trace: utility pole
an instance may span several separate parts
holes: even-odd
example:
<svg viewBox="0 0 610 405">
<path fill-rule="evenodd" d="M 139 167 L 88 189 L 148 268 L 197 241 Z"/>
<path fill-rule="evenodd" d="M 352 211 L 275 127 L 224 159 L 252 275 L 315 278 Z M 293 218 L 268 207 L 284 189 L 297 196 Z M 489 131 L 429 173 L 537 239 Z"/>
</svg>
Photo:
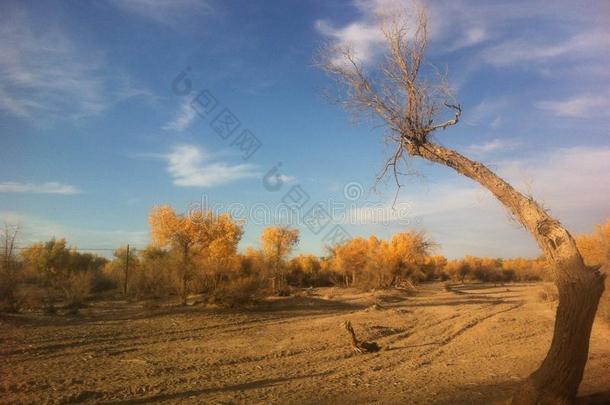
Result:
<svg viewBox="0 0 610 405">
<path fill-rule="evenodd" d="M 124 289 L 124 296 L 127 296 L 128 279 L 129 271 L 130 246 L 127 243 L 126 256 L 125 271 L 124 286 L 123 291 Z"/>
</svg>

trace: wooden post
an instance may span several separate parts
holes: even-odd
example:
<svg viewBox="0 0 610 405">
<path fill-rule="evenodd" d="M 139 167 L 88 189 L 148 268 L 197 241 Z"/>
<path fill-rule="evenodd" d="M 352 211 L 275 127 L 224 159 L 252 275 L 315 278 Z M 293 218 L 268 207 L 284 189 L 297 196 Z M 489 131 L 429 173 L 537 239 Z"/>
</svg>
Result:
<svg viewBox="0 0 610 405">
<path fill-rule="evenodd" d="M 127 296 L 128 283 L 129 267 L 129 263 L 130 247 L 128 243 L 127 245 L 126 254 L 125 273 L 124 284 L 123 288 L 124 292 L 124 296 Z"/>
</svg>

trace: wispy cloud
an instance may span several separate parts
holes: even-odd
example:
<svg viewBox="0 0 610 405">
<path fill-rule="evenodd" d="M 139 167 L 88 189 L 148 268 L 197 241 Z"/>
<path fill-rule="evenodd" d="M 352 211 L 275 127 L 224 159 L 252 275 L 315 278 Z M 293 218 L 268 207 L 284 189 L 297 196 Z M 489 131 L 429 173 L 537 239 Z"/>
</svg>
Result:
<svg viewBox="0 0 610 405">
<path fill-rule="evenodd" d="M 193 122 L 196 117 L 196 112 L 191 105 L 190 100 L 186 100 L 180 107 L 174 119 L 163 126 L 162 129 L 167 130 L 180 132 L 186 130 Z"/>
<path fill-rule="evenodd" d="M 319 32 L 333 41 L 332 45 L 341 50 L 349 50 L 355 59 L 362 63 L 366 64 L 372 61 L 379 52 L 380 46 L 383 42 L 383 37 L 381 32 L 376 25 L 368 22 L 354 22 L 344 27 L 338 28 L 323 20 L 316 21 L 316 28 Z M 335 63 L 342 63 L 338 54 Z"/>
<path fill-rule="evenodd" d="M 4 8 L 0 18 L 0 56 L 0 110 L 17 117 L 26 118 L 39 122 L 48 119 L 80 118 L 101 113 L 114 102 L 144 93 L 129 82 L 126 77 L 118 72 L 109 73 L 102 53 L 80 45 L 58 25 L 50 23 L 38 26 L 29 18 L 25 8 L 15 5 Z"/>
<path fill-rule="evenodd" d="M 601 55 L 610 52 L 610 38 L 607 32 L 594 30 L 575 35 L 565 40 L 552 43 L 542 43 L 531 39 L 533 38 L 524 38 L 509 40 L 487 48 L 481 52 L 482 60 L 496 66 L 511 66 L 520 64 L 524 62 L 543 62 L 566 56 L 577 58 L 587 55 Z"/>
<path fill-rule="evenodd" d="M 372 62 L 380 55 L 383 48 L 384 36 L 378 24 L 379 17 L 403 15 L 407 18 L 413 17 L 405 12 L 413 8 L 413 2 L 398 0 L 372 0 L 366 1 L 356 0 L 351 3 L 359 12 L 361 17 L 357 20 L 343 26 L 338 26 L 326 20 L 317 20 L 314 25 L 318 32 L 331 41 L 332 48 L 338 52 L 332 63 L 344 64 L 345 60 L 339 53 L 349 50 L 353 58 L 364 65 Z M 415 24 L 408 24 L 409 29 L 414 28 Z"/>
<path fill-rule="evenodd" d="M 471 111 L 466 113 L 464 120 L 467 125 L 483 125 L 488 126 L 493 129 L 497 129 L 502 125 L 503 121 L 502 117 L 504 112 L 511 104 L 512 100 L 506 97 L 500 97 L 502 98 L 490 99 L 485 99 L 475 106 Z"/>
<path fill-rule="evenodd" d="M 514 139 L 498 139 L 500 138 L 477 144 L 473 144 L 468 147 L 469 151 L 475 154 L 480 155 L 486 154 L 494 152 L 503 152 L 507 151 L 512 150 L 518 146 L 520 142 Z"/>
<path fill-rule="evenodd" d="M 168 154 L 164 156 L 168 163 L 168 171 L 174 180 L 174 184 L 181 187 L 211 187 L 247 178 L 251 178 L 259 176 L 256 166 L 249 164 L 241 164 L 233 165 L 223 162 L 214 162 L 211 156 L 202 149 L 193 145 L 178 145 Z"/>
<path fill-rule="evenodd" d="M 120 9 L 137 16 L 162 24 L 175 26 L 185 19 L 198 15 L 209 14 L 214 11 L 210 0 L 111 0 L 111 3 Z"/>
<path fill-rule="evenodd" d="M 55 182 L 47 182 L 38 184 L 34 183 L 6 182 L 0 182 L 0 192 L 7 193 L 26 193 L 49 194 L 63 194 L 68 195 L 80 193 L 79 189 L 74 186 Z"/>
<path fill-rule="evenodd" d="M 583 94 L 568 99 L 556 101 L 557 100 L 548 100 L 535 103 L 535 107 L 552 112 L 556 116 L 576 118 L 590 118 L 595 117 L 610 116 L 610 97 L 591 94 Z"/>
</svg>

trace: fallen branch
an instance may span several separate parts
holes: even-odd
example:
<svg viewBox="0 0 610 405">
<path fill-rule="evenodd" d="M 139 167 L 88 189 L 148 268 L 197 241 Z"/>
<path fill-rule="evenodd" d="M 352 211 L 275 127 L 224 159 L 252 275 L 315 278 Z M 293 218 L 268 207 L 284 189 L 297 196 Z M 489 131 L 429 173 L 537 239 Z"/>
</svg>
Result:
<svg viewBox="0 0 610 405">
<path fill-rule="evenodd" d="M 379 345 L 375 342 L 366 342 L 368 341 L 361 342 L 357 339 L 356 335 L 350 321 L 345 321 L 342 325 L 350 335 L 352 343 L 351 344 L 354 351 L 361 354 L 366 353 L 376 352 L 381 349 Z"/>
</svg>

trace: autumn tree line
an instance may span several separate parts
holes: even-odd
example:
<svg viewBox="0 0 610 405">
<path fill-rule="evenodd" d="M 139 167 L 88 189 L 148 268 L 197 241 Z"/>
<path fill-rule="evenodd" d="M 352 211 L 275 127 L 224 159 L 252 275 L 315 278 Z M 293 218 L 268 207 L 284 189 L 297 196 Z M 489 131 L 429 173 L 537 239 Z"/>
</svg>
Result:
<svg viewBox="0 0 610 405">
<path fill-rule="evenodd" d="M 82 253 L 68 245 L 64 238 L 35 243 L 17 252 L 14 245 L 17 231 L 6 226 L 2 238 L 0 293 L 3 310 L 41 309 L 52 314 L 59 305 L 75 312 L 90 296 L 120 293 L 133 300 L 164 300 L 175 296 L 184 306 L 189 298 L 225 306 L 238 306 L 250 304 L 270 295 L 290 295 L 295 289 L 326 286 L 349 287 L 365 290 L 391 288 L 415 289 L 418 282 L 445 281 L 455 283 L 476 282 L 501 283 L 551 280 L 545 260 L 520 258 L 506 259 L 468 256 L 461 259 L 449 260 L 435 253 L 437 246 L 420 231 L 410 230 L 396 234 L 386 240 L 373 236 L 365 239 L 360 237 L 326 248 L 326 254 L 321 257 L 309 254 L 291 255 L 299 242 L 299 230 L 283 226 L 271 226 L 262 230 L 259 249 L 249 247 L 242 252 L 238 251 L 244 224 L 227 215 L 203 212 L 180 215 L 167 205 L 151 209 L 149 216 L 152 244 L 141 250 L 125 247 L 115 250 L 111 260 L 89 253 Z M 576 238 L 588 264 L 610 264 L 610 220 L 589 235 L 582 235 Z M 607 299 L 600 307 L 610 310 Z"/>
</svg>

